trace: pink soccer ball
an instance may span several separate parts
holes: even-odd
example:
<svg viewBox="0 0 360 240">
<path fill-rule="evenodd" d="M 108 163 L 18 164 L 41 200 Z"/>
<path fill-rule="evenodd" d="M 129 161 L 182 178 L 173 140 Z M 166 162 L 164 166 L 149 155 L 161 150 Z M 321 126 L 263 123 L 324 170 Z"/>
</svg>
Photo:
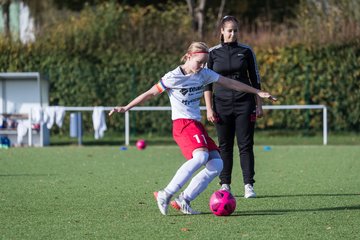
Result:
<svg viewBox="0 0 360 240">
<path fill-rule="evenodd" d="M 147 145 L 145 140 L 141 139 L 137 141 L 136 144 L 137 149 L 142 150 L 144 150 L 145 149 Z"/>
<path fill-rule="evenodd" d="M 233 213 L 236 208 L 236 200 L 231 193 L 225 190 L 219 190 L 214 192 L 211 196 L 209 203 L 210 210 L 217 216 L 227 216 Z"/>
</svg>

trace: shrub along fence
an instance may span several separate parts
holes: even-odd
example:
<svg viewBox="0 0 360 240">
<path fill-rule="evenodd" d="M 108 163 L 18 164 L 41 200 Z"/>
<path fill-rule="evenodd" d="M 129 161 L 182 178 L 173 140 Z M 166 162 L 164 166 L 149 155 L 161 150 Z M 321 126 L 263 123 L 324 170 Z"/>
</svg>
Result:
<svg viewBox="0 0 360 240">
<path fill-rule="evenodd" d="M 54 27 L 32 44 L 26 45 L 0 40 L 0 72 L 11 72 L 39 71 L 50 79 L 50 104 L 68 106 L 112 106 L 125 103 L 152 86 L 167 72 L 180 64 L 180 58 L 193 38 L 186 30 L 191 22 L 187 15 L 187 8 L 171 8 L 160 11 L 150 7 L 143 9 L 115 6 L 110 4 L 94 9 L 85 9 L 77 19 L 71 19 Z M 360 131 L 360 45 L 358 39 L 354 42 L 327 46 L 311 47 L 301 45 L 272 49 L 255 49 L 262 79 L 262 87 L 279 96 L 279 104 L 323 104 L 329 107 L 329 129 L 337 131 Z M 268 111 L 266 117 L 258 122 L 257 126 L 262 129 L 282 129 L 286 128 L 298 130 L 306 128 L 321 130 L 322 115 L 314 111 Z M 170 114 L 166 112 L 148 113 L 133 113 L 133 123 L 139 133 L 169 131 L 171 127 Z M 122 116 L 110 119 L 109 127 L 119 131 L 123 130 L 124 124 Z M 164 106 L 169 105 L 168 97 L 163 95 L 145 104 L 151 106 Z M 91 118 L 85 115 L 84 121 L 86 129 L 92 128 Z M 149 32 L 150 26 L 153 31 Z"/>
</svg>

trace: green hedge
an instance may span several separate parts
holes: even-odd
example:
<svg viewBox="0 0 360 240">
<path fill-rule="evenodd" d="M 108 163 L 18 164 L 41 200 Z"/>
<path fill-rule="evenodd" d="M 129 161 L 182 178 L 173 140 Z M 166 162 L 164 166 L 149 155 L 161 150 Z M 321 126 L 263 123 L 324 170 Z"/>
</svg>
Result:
<svg viewBox="0 0 360 240">
<path fill-rule="evenodd" d="M 50 104 L 70 106 L 112 106 L 125 103 L 152 86 L 159 78 L 179 64 L 181 56 L 194 35 L 187 32 L 190 22 L 186 9 L 170 7 L 162 12 L 151 7 L 141 8 L 131 8 L 110 4 L 106 4 L 95 9 L 88 8 L 82 12 L 78 18 L 72 18 L 65 22 L 51 28 L 33 44 L 26 45 L 0 40 L 0 72 L 11 72 L 39 71 L 48 77 L 50 84 Z M 360 131 L 360 125 L 360 82 L 360 50 L 359 41 L 342 45 L 311 48 L 301 45 L 278 49 L 255 49 L 262 77 L 262 87 L 279 96 L 279 104 L 326 104 L 329 108 L 329 127 L 333 130 Z M 257 122 L 259 128 L 290 129 L 303 129 L 307 127 L 321 130 L 322 116 L 318 111 L 290 110 L 288 111 L 267 111 L 267 117 Z M 148 132 L 169 131 L 171 127 L 170 112 L 143 113 L 132 113 L 133 123 L 138 132 Z M 111 128 L 122 131 L 124 126 L 123 117 L 117 116 L 109 120 Z M 152 106 L 160 106 L 169 105 L 168 96 L 164 95 L 145 104 Z M 90 116 L 85 115 L 86 128 L 92 128 Z"/>
<path fill-rule="evenodd" d="M 357 41 L 353 43 L 336 46 L 331 46 L 315 48 L 308 48 L 304 46 L 297 46 L 289 48 L 279 49 L 260 52 L 258 59 L 263 78 L 263 87 L 277 93 L 280 100 L 278 104 L 323 104 L 327 106 L 329 111 L 329 128 L 335 130 L 360 131 L 360 103 L 358 100 L 360 96 L 360 46 Z M 322 120 L 322 116 L 319 112 L 299 110 L 297 111 L 291 110 L 291 115 L 289 111 L 273 111 L 269 117 L 258 126 L 263 127 L 288 127 L 299 129 L 307 126 L 317 129 L 321 129 Z"/>
</svg>

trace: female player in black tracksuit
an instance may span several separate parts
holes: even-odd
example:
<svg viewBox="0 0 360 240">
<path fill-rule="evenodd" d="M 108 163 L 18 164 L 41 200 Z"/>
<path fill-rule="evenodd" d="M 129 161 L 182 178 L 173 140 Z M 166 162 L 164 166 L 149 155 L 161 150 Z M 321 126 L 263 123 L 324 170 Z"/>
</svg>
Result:
<svg viewBox="0 0 360 240">
<path fill-rule="evenodd" d="M 214 83 L 213 85 L 208 85 L 205 91 L 205 99 L 207 110 L 207 117 L 209 121 L 215 123 L 217 131 L 221 156 L 224 162 L 224 166 L 220 176 L 221 189 L 230 191 L 231 178 L 233 163 L 233 152 L 234 140 L 235 134 L 240 154 L 240 162 L 242 170 L 245 189 L 244 198 L 250 198 L 257 197 L 253 188 L 255 171 L 254 166 L 253 140 L 256 117 L 262 117 L 262 102 L 260 98 L 255 98 L 254 95 L 243 92 L 237 92 Z M 207 67 L 222 75 L 252 86 L 261 90 L 259 73 L 254 52 L 251 48 L 245 45 L 238 43 L 237 39 L 238 25 L 238 21 L 233 16 L 225 16 L 220 23 L 221 33 L 221 44 L 213 47 L 210 51 Z"/>
</svg>

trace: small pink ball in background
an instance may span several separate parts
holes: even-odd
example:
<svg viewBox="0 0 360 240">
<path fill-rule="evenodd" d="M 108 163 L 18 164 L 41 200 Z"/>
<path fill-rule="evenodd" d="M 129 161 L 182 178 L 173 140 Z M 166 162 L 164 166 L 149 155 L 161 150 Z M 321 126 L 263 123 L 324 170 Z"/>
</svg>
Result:
<svg viewBox="0 0 360 240">
<path fill-rule="evenodd" d="M 147 145 L 145 140 L 141 139 L 137 141 L 136 144 L 137 149 L 142 150 L 144 150 L 145 149 Z"/>
</svg>

